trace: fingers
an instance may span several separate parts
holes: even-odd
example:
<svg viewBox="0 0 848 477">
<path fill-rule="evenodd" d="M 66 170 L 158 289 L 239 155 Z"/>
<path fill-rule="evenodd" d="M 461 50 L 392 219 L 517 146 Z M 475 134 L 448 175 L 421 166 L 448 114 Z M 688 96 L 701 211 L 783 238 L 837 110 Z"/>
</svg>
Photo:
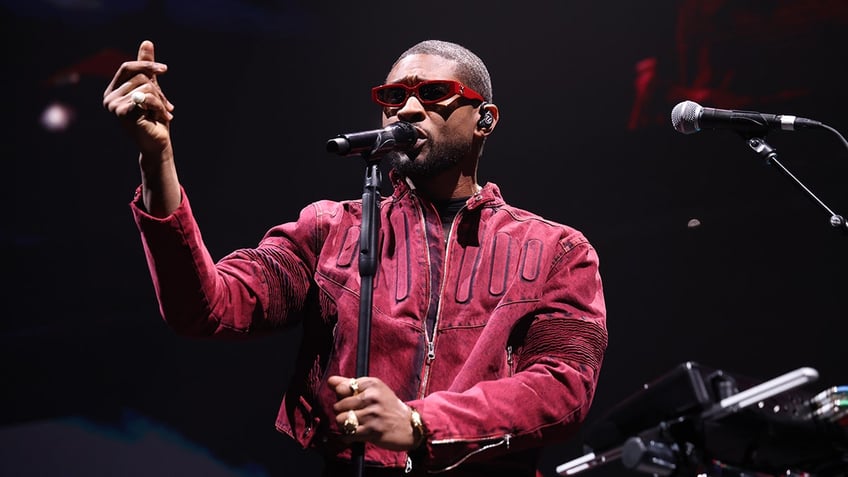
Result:
<svg viewBox="0 0 848 477">
<path fill-rule="evenodd" d="M 371 401 L 369 389 L 375 385 L 376 378 L 353 378 L 338 376 L 331 376 L 328 380 L 328 385 L 335 391 L 338 401 L 333 405 L 334 410 L 337 414 L 337 420 L 344 431 L 346 422 L 350 422 L 348 411 L 354 411 L 364 409 Z"/>
<path fill-rule="evenodd" d="M 352 398 L 359 395 L 362 391 L 362 387 L 359 379 L 340 376 L 332 376 L 328 378 L 328 384 L 333 390 L 339 400 L 334 406 L 337 424 L 342 433 L 352 440 L 360 429 L 359 417 L 355 411 L 362 405 L 362 401 L 358 402 Z"/>
<path fill-rule="evenodd" d="M 140 44 L 137 56 L 137 60 L 142 62 L 146 62 L 156 64 L 162 64 L 160 63 L 155 63 L 154 44 L 149 40 L 145 40 Z M 155 75 L 150 78 L 155 83 L 158 81 Z"/>
<path fill-rule="evenodd" d="M 344 415 L 344 419 L 341 424 L 341 428 L 346 436 L 355 436 L 360 427 L 358 417 L 354 410 L 348 410 Z"/>
<path fill-rule="evenodd" d="M 158 83 L 157 76 L 167 71 L 167 65 L 155 61 L 153 42 L 146 40 L 140 44 L 136 59 L 124 62 L 118 69 L 103 94 L 103 104 L 106 109 L 117 117 L 123 127 L 135 141 L 144 157 L 166 160 L 170 156 L 171 145 L 169 128 L 173 115 L 174 106 L 166 97 Z"/>
<path fill-rule="evenodd" d="M 155 58 L 154 55 L 154 46 L 152 42 L 148 40 L 145 40 L 140 44 L 137 56 L 137 61 L 144 61 L 153 62 Z"/>
<path fill-rule="evenodd" d="M 351 378 L 339 376 L 334 376 L 328 379 L 328 383 L 340 399 L 333 406 L 338 429 L 342 435 L 341 440 L 346 443 L 361 442 L 369 442 L 386 449 L 402 451 L 412 449 L 416 444 L 416 437 L 411 418 L 411 410 L 387 385 L 377 378 L 371 377 Z"/>
<path fill-rule="evenodd" d="M 371 378 L 353 378 L 338 376 L 331 376 L 328 380 L 329 386 L 334 389 L 338 398 L 341 399 L 360 394 L 369 386 L 373 385 Z"/>
<path fill-rule="evenodd" d="M 128 93 L 130 103 L 127 108 L 128 113 L 134 111 L 143 115 L 146 119 L 163 123 L 169 123 L 173 118 L 173 114 L 169 111 L 173 108 L 161 92 L 156 86 L 152 88 L 150 84 L 144 84 Z"/>
<path fill-rule="evenodd" d="M 106 109 L 122 118 L 135 119 L 142 117 L 148 120 L 167 123 L 172 119 L 174 106 L 166 97 L 157 82 L 157 75 L 167 72 L 167 65 L 155 61 L 153 42 L 145 39 L 139 46 L 137 60 L 124 62 L 120 67 L 104 92 L 103 104 Z"/>
<path fill-rule="evenodd" d="M 122 64 L 109 84 L 104 92 L 104 99 L 114 91 L 125 83 L 130 82 L 136 83 L 135 86 L 142 82 L 148 81 L 156 83 L 156 75 L 165 73 L 167 70 L 167 65 L 161 63 L 149 61 L 129 61 Z"/>
<path fill-rule="evenodd" d="M 117 116 L 121 118 L 137 119 L 139 114 L 152 121 L 166 123 L 173 119 L 172 112 L 174 108 L 157 85 L 149 81 L 136 79 L 122 84 L 104 98 L 104 107 Z"/>
<path fill-rule="evenodd" d="M 153 43 L 148 40 L 144 40 L 139 47 L 136 60 L 124 62 L 119 68 L 112 80 L 104 92 L 104 105 L 106 102 L 106 98 L 119 87 L 128 82 L 132 82 L 134 87 L 143 82 L 149 81 L 157 85 L 157 75 L 167 73 L 167 65 L 163 63 L 157 62 L 155 60 Z"/>
</svg>

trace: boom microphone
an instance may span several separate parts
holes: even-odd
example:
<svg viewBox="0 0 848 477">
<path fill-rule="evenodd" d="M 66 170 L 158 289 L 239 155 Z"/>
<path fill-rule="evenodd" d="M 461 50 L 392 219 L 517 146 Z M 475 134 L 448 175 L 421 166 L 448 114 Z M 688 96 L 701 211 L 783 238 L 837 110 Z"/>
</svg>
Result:
<svg viewBox="0 0 848 477">
<path fill-rule="evenodd" d="M 329 140 L 326 145 L 327 151 L 343 155 L 367 154 L 373 156 L 394 150 L 405 150 L 411 148 L 415 143 L 418 137 L 417 131 L 410 123 L 399 121 L 380 129 L 343 134 Z"/>
<path fill-rule="evenodd" d="M 789 115 L 777 115 L 748 111 L 728 110 L 703 107 L 697 103 L 687 100 L 676 104 L 671 113 L 671 118 L 674 129 L 684 134 L 691 134 L 704 129 L 728 129 L 743 132 L 765 133 L 773 129 L 792 130 L 803 128 L 823 127 L 821 122 Z"/>
</svg>

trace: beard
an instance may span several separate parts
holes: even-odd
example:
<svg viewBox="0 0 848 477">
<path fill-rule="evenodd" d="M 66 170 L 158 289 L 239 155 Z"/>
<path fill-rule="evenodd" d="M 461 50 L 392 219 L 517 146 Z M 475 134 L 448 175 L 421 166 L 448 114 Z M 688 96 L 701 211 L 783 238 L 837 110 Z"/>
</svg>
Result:
<svg viewBox="0 0 848 477">
<path fill-rule="evenodd" d="M 403 175 L 412 179 L 434 177 L 460 163 L 471 151 L 471 144 L 457 140 L 452 142 L 444 142 L 440 143 L 428 142 L 428 150 L 424 157 L 420 157 L 422 150 L 405 152 L 401 151 L 392 151 L 387 154 L 391 162 L 391 166 Z"/>
</svg>

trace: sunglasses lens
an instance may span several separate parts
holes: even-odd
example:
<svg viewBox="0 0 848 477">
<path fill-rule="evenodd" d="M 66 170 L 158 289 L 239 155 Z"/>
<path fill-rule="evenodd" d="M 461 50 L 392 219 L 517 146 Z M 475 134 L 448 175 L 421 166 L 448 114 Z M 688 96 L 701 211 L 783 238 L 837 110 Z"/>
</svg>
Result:
<svg viewBox="0 0 848 477">
<path fill-rule="evenodd" d="M 407 91 L 403 87 L 395 86 L 386 86 L 378 90 L 376 94 L 377 97 L 382 103 L 395 106 L 399 106 L 403 104 L 407 97 Z"/>
<path fill-rule="evenodd" d="M 452 95 L 452 91 L 451 84 L 435 82 L 433 83 L 429 83 L 421 84 L 418 88 L 418 95 L 422 101 L 431 102 L 437 102 L 445 99 Z"/>
<path fill-rule="evenodd" d="M 435 103 L 449 98 L 454 95 L 457 90 L 455 83 L 448 81 L 432 81 L 421 83 L 414 87 L 409 87 L 402 85 L 393 84 L 385 85 L 375 88 L 375 99 L 381 104 L 385 106 L 396 107 L 402 107 L 408 98 L 410 94 L 414 94 L 421 102 L 427 104 Z"/>
</svg>

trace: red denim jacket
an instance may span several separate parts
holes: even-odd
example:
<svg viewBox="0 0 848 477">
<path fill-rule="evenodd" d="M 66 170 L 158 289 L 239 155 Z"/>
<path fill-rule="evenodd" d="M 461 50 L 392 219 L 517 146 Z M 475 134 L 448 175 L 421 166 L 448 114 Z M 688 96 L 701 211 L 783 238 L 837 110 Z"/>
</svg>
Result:
<svg viewBox="0 0 848 477">
<path fill-rule="evenodd" d="M 405 468 L 413 473 L 447 471 L 446 475 L 496 475 L 495 469 L 517 475 L 533 475 L 541 446 L 570 437 L 588 414 L 607 342 L 605 307 L 596 251 L 579 231 L 506 204 L 493 182 L 468 199 L 446 234 L 435 207 L 394 176 L 394 193 L 380 202 L 379 263 L 374 282 L 369 374 L 383 379 L 406 403 L 420 411 L 426 428 L 427 442 L 410 455 L 366 445 L 365 466 Z M 331 407 L 336 398 L 325 382 L 329 375 L 355 376 L 360 284 L 358 261 L 362 201 L 318 201 L 302 209 L 298 220 L 270 228 L 256 248 L 237 250 L 215 263 L 205 247 L 184 190 L 182 203 L 173 214 L 160 220 L 143 212 L 138 193 L 131 203 L 164 319 L 176 332 L 196 336 L 230 336 L 264 332 L 301 323 L 303 336 L 295 370 L 278 415 L 277 428 L 306 447 L 315 447 L 331 462 L 350 458 L 350 450 L 339 442 L 340 433 Z"/>
</svg>

